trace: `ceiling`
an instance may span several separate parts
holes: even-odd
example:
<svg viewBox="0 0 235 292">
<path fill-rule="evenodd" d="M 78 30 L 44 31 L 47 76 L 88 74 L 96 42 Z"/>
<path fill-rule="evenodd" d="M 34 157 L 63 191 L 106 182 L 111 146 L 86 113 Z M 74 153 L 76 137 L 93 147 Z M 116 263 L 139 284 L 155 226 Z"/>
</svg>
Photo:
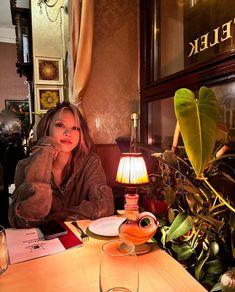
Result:
<svg viewBox="0 0 235 292">
<path fill-rule="evenodd" d="M 15 28 L 12 24 L 10 8 L 10 0 L 1 0 L 0 5 L 0 42 L 9 43 L 15 43 Z"/>
<path fill-rule="evenodd" d="M 5 42 L 14 43 L 15 41 L 15 29 L 14 25 L 12 25 L 11 13 L 10 8 L 10 0 L 0 0 L 0 42 Z M 19 7 L 25 8 L 29 7 L 29 0 L 17 0 L 16 2 L 16 6 Z"/>
<path fill-rule="evenodd" d="M 0 7 L 0 27 L 3 28 L 13 28 L 12 22 L 11 19 L 10 4 L 10 0 L 1 0 Z"/>
</svg>

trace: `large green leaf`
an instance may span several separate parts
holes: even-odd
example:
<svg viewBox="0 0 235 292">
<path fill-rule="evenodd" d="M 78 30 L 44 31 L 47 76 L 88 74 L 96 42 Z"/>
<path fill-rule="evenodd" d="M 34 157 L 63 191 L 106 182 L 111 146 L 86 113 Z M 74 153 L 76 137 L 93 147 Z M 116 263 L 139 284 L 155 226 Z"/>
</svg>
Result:
<svg viewBox="0 0 235 292">
<path fill-rule="evenodd" d="M 217 259 L 211 261 L 207 261 L 206 265 L 207 271 L 207 273 L 214 274 L 221 274 L 223 271 L 224 267 L 222 263 L 219 259 L 215 258 Z"/>
<path fill-rule="evenodd" d="M 209 257 L 209 251 L 207 250 L 202 249 L 195 266 L 195 275 L 196 279 L 200 282 L 200 281 L 203 277 L 205 273 L 205 264 Z"/>
<path fill-rule="evenodd" d="M 207 166 L 209 161 L 211 158 L 215 144 L 217 129 L 217 123 L 219 111 L 218 102 L 216 97 L 212 90 L 206 87 L 201 87 L 199 91 L 199 97 L 197 100 L 194 94 L 191 90 L 184 88 L 177 90 L 174 97 L 174 101 L 175 113 L 178 121 L 186 152 L 195 172 L 198 177 L 203 176 L 203 172 Z"/>
<path fill-rule="evenodd" d="M 182 236 L 187 232 L 191 230 L 193 226 L 193 222 L 192 217 L 185 213 L 179 213 L 176 217 L 169 229 L 167 233 L 166 242 L 179 238 L 181 236 Z"/>
<path fill-rule="evenodd" d="M 216 283 L 210 291 L 210 292 L 221 291 L 222 287 L 221 289 L 221 282 L 219 281 L 220 282 Z"/>
<path fill-rule="evenodd" d="M 174 203 L 176 199 L 176 191 L 170 186 L 166 186 L 164 189 L 164 194 L 165 200 L 167 203 L 168 207 L 171 207 Z"/>
<path fill-rule="evenodd" d="M 177 255 L 177 260 L 182 261 L 187 259 L 193 255 L 194 253 L 195 255 L 195 249 L 190 246 L 189 244 L 184 243 L 181 245 L 172 244 L 172 248 L 173 250 Z"/>
<path fill-rule="evenodd" d="M 199 195 L 201 194 L 196 194 L 188 193 L 190 194 L 186 194 L 185 198 L 186 198 L 188 205 L 191 211 L 194 212 L 198 213 L 203 209 L 203 205 L 204 203 L 203 198 Z"/>
</svg>

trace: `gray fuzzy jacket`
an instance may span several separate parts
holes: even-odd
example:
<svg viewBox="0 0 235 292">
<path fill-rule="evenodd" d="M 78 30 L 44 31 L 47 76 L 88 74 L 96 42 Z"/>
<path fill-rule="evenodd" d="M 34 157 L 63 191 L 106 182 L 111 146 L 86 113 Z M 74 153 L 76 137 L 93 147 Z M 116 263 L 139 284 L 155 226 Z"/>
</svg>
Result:
<svg viewBox="0 0 235 292">
<path fill-rule="evenodd" d="M 93 152 L 89 153 L 86 157 L 79 159 L 79 163 L 75 163 L 74 170 L 65 186 L 61 189 L 57 187 L 53 182 L 52 175 L 52 166 L 54 151 L 53 147 L 37 146 L 29 158 L 24 159 L 19 162 L 16 169 L 15 182 L 15 190 L 13 194 L 13 200 L 9 210 L 9 221 L 11 226 L 21 228 L 30 228 L 38 225 L 44 221 L 56 220 L 83 219 L 96 219 L 114 214 L 114 202 L 111 188 L 106 185 L 106 177 L 99 157 Z M 27 219 L 21 215 L 23 208 L 27 208 Z"/>
</svg>

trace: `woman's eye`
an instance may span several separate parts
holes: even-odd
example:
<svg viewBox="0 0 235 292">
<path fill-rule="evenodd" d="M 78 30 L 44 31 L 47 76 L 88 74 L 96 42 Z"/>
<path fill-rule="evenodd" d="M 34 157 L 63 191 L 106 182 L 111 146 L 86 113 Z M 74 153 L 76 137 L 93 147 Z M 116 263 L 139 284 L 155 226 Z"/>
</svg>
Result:
<svg viewBox="0 0 235 292">
<path fill-rule="evenodd" d="M 74 126 L 73 128 L 72 126 L 72 130 L 79 131 L 80 131 L 80 127 L 78 127 Z"/>
<path fill-rule="evenodd" d="M 64 127 L 63 123 L 59 122 L 55 123 L 55 126 L 59 128 L 63 128 Z"/>
</svg>

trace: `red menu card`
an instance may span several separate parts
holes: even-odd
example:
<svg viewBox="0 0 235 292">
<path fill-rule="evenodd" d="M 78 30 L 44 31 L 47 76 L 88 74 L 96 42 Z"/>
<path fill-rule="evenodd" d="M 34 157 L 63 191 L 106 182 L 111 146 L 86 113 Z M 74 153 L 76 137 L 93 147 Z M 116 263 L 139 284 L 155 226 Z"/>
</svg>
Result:
<svg viewBox="0 0 235 292">
<path fill-rule="evenodd" d="M 67 234 L 63 235 L 59 237 L 58 238 L 65 248 L 66 249 L 67 249 L 80 246 L 83 244 L 82 242 L 73 232 L 64 222 L 58 222 L 67 230 Z"/>
</svg>

